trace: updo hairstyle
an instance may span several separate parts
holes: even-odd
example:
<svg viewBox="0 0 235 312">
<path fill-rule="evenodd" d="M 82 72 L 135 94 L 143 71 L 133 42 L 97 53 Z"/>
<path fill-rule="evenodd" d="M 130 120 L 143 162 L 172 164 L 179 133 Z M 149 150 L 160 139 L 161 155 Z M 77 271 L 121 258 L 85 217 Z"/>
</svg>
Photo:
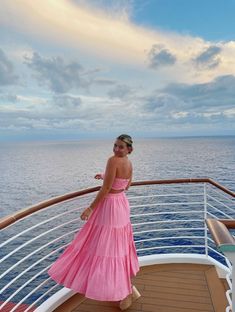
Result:
<svg viewBox="0 0 235 312">
<path fill-rule="evenodd" d="M 122 134 L 118 136 L 117 139 L 122 141 L 122 142 L 126 143 L 129 150 L 129 155 L 133 150 L 133 145 L 132 147 L 133 142 L 132 138 L 130 138 L 132 137 L 126 134 Z"/>
</svg>

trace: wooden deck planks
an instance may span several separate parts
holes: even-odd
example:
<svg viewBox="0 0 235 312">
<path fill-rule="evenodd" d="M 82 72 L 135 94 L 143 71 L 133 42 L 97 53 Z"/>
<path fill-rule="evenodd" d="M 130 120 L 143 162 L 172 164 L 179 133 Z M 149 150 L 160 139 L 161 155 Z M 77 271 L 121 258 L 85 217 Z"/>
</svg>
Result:
<svg viewBox="0 0 235 312">
<path fill-rule="evenodd" d="M 227 304 L 225 296 L 226 283 L 222 280 L 218 279 L 216 271 L 214 267 L 210 265 L 180 264 L 164 264 L 160 265 L 153 265 L 141 268 L 140 272 L 134 280 L 134 283 L 143 295 L 126 311 L 131 312 L 221 312 L 225 310 Z M 69 300 L 74 302 L 72 306 L 68 307 L 63 311 L 70 312 L 120 312 L 117 302 L 99 302 L 88 299 L 75 308 L 76 299 L 74 298 Z M 58 308 L 55 312 L 59 312 Z"/>
<path fill-rule="evenodd" d="M 227 304 L 227 299 L 226 301 L 225 297 L 221 296 L 221 292 L 222 293 L 225 291 L 223 281 L 222 282 L 217 278 L 217 274 L 215 268 L 211 268 L 205 272 L 206 277 L 208 285 L 209 290 L 214 308 L 215 312 L 218 312 L 225 311 L 225 308 Z"/>
</svg>

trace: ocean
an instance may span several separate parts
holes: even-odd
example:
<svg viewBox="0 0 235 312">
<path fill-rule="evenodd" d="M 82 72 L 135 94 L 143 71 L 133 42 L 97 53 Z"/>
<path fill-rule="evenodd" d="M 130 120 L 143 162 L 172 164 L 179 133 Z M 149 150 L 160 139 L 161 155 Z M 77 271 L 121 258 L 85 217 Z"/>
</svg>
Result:
<svg viewBox="0 0 235 312">
<path fill-rule="evenodd" d="M 99 172 L 104 172 L 107 158 L 112 155 L 113 140 L 84 140 L 72 141 L 0 143 L 0 218 L 32 205 L 55 196 L 98 185 L 99 183 L 94 179 L 94 175 Z M 133 181 L 157 179 L 196 178 L 208 177 L 213 179 L 231 190 L 235 192 L 235 136 L 228 137 L 202 137 L 143 139 L 134 139 L 134 150 L 130 157 L 133 163 L 134 171 Z"/>
<path fill-rule="evenodd" d="M 99 185 L 101 182 L 94 179 L 94 175 L 99 172 L 104 172 L 106 160 L 112 153 L 113 140 L 83 140 L 66 142 L 43 142 L 1 143 L 0 148 L 0 200 L 1 216 L 6 216 L 19 210 L 55 196 Z M 0 274 L 10 271 L 0 280 L 0 288 L 13 281 L 12 285 L 4 291 L 1 301 L 6 300 L 11 294 L 20 289 L 23 282 L 28 285 L 13 297 L 15 303 L 26 297 L 25 303 L 30 304 L 46 292 L 44 300 L 61 288 L 52 281 L 48 281 L 47 269 L 63 249 L 72 239 L 74 235 L 83 224 L 79 217 L 82 208 L 86 206 L 91 197 L 83 199 L 69 201 L 57 206 L 57 210 L 49 209 L 18 222 L 1 232 L 3 242 L 16 234 L 16 238 L 0 249 L 0 258 L 13 251 L 13 255 L 6 259 L 1 267 Z M 135 140 L 134 151 L 130 156 L 134 169 L 134 181 L 157 179 L 193 178 L 208 177 L 213 179 L 231 190 L 235 192 L 235 137 L 202 137 L 196 138 L 140 139 Z M 203 197 L 202 187 L 193 186 L 194 193 L 201 193 L 196 197 L 190 192 L 182 197 L 155 197 L 147 201 L 143 198 L 135 197 L 130 198 L 130 204 L 133 209 L 131 219 L 138 256 L 179 252 L 187 252 L 201 254 L 205 253 Z M 145 192 L 148 196 L 152 190 L 148 188 L 140 187 L 136 192 L 141 195 Z M 224 260 L 213 251 L 209 249 L 209 254 L 223 263 Z M 220 218 L 220 213 L 208 206 L 207 210 Z M 28 298 L 30 291 L 42 283 L 38 291 Z M 235 217 L 233 211 L 222 206 L 222 210 Z M 159 194 L 163 194 L 167 189 L 157 187 L 155 191 L 162 190 Z M 154 206 L 157 202 L 157 214 L 152 214 Z M 135 187 L 127 193 L 135 196 Z M 18 281 L 17 277 L 19 272 L 25 272 Z M 33 224 L 42 224 L 34 230 Z M 212 242 L 208 241 L 209 246 L 215 248 Z M 20 232 L 32 228 L 29 232 Z M 187 192 L 184 185 L 183 193 Z M 51 287 L 56 287 L 47 293 Z M 147 213 L 145 217 L 139 215 Z M 181 206 L 176 204 L 181 201 Z M 221 208 L 217 203 L 216 208 Z"/>
</svg>

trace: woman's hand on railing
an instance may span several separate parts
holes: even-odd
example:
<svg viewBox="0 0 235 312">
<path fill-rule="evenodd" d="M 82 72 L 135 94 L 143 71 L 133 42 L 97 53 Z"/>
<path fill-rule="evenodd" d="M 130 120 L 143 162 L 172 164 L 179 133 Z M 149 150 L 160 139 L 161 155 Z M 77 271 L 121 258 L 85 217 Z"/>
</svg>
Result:
<svg viewBox="0 0 235 312">
<path fill-rule="evenodd" d="M 89 207 L 85 209 L 80 216 L 81 220 L 86 221 L 88 220 L 92 212 L 92 209 Z"/>
<path fill-rule="evenodd" d="M 97 173 L 99 174 L 96 174 L 94 178 L 100 180 L 100 179 L 103 180 L 104 175 L 101 173 Z"/>
</svg>

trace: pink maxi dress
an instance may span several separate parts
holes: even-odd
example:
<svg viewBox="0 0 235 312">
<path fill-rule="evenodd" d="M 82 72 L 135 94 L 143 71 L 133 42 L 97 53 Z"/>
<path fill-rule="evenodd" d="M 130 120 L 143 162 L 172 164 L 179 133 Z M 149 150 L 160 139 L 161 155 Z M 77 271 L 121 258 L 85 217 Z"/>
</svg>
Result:
<svg viewBox="0 0 235 312">
<path fill-rule="evenodd" d="M 139 269 L 137 254 L 133 238 L 132 226 L 130 222 L 130 209 L 128 201 L 124 191 L 117 193 L 109 193 L 105 197 L 96 207 L 86 223 L 76 235 L 71 243 L 53 264 L 47 273 L 58 283 L 79 293 L 84 295 L 88 298 L 103 301 L 118 301 L 123 299 L 132 292 L 131 281 L 131 277 L 135 276 Z M 111 189 L 119 190 L 124 190 L 128 184 L 128 179 L 115 178 Z"/>
</svg>

